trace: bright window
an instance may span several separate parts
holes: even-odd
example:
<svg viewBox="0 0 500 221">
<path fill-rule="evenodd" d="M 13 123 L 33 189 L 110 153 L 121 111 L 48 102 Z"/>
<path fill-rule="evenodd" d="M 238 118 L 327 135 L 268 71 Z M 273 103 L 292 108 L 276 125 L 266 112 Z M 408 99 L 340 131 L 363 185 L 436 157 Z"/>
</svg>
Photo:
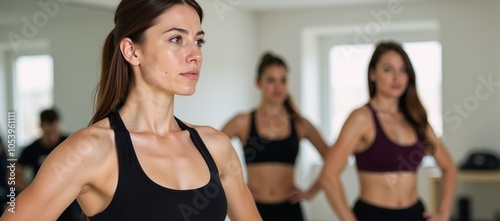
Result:
<svg viewBox="0 0 500 221">
<path fill-rule="evenodd" d="M 52 107 L 53 103 L 53 61 L 51 56 L 47 55 L 36 55 L 32 56 L 20 56 L 15 60 L 14 69 L 14 104 L 17 117 L 17 138 L 20 146 L 25 146 L 41 136 L 39 123 L 39 115 L 42 110 Z"/>
</svg>

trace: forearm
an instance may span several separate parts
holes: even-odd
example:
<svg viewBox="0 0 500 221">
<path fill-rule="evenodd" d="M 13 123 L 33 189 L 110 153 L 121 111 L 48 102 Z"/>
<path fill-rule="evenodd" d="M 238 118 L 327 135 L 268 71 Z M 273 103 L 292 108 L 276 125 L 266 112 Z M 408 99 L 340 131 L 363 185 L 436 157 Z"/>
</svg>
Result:
<svg viewBox="0 0 500 221">
<path fill-rule="evenodd" d="M 339 219 L 343 221 L 352 221 L 356 220 L 356 219 L 351 209 L 348 204 L 343 187 L 341 183 L 340 179 L 331 177 L 322 178 L 321 183 L 322 188 L 324 189 L 328 200 L 332 208 L 335 212 Z"/>
<path fill-rule="evenodd" d="M 443 171 L 443 173 L 441 185 L 441 193 L 438 210 L 437 212 L 443 216 L 448 220 L 450 219 L 453 202 L 455 193 L 456 186 L 457 174 L 456 168 L 450 168 Z"/>
</svg>

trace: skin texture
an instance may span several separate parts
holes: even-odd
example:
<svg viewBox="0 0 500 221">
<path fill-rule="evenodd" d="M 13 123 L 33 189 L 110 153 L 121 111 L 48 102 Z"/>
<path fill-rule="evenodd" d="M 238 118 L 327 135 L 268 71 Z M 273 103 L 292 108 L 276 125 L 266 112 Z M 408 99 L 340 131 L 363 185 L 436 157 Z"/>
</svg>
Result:
<svg viewBox="0 0 500 221">
<path fill-rule="evenodd" d="M 328 153 L 321 177 L 321 182 L 331 206 L 339 218 L 344 221 L 357 220 L 348 204 L 340 177 L 349 155 L 366 150 L 374 141 L 376 134 L 373 116 L 368 107 L 363 106 L 351 112 L 343 127 L 336 142 Z M 391 141 L 402 146 L 411 145 L 418 141 L 416 133 L 399 110 L 398 105 L 399 99 L 404 92 L 408 84 L 408 77 L 403 59 L 400 54 L 393 51 L 389 51 L 382 55 L 375 69 L 370 70 L 369 76 L 371 81 L 375 81 L 376 89 L 376 94 L 369 102 L 375 110 L 385 133 Z M 408 172 L 387 172 L 381 173 L 365 171 L 358 171 L 358 176 L 360 183 L 360 199 L 373 205 L 388 208 L 406 208 L 413 205 L 419 198 L 416 173 Z M 429 124 L 426 133 L 429 139 L 436 147 L 433 156 L 443 173 L 442 193 L 438 213 L 434 214 L 426 212 L 422 215 L 429 221 L 449 220 L 455 187 L 456 171 L 453 160 L 441 140 L 437 138 Z"/>
<path fill-rule="evenodd" d="M 121 40 L 120 49 L 123 56 L 131 65 L 135 80 L 125 103 L 119 112 L 122 119 L 130 134 L 134 148 L 141 166 L 149 178 L 159 185 L 173 189 L 186 190 L 203 186 L 208 182 L 210 175 L 207 164 L 192 142 L 188 131 L 181 131 L 173 116 L 174 95 L 190 95 L 194 93 L 202 63 L 201 45 L 204 37 L 198 15 L 194 9 L 186 5 L 176 5 L 167 10 L 157 18 L 158 22 L 145 31 L 146 41 L 139 45 L 127 38 Z M 74 133 L 48 156 L 34 181 L 16 199 L 16 213 L 5 212 L 0 221 L 11 220 L 21 221 L 34 220 L 54 220 L 76 197 L 86 215 L 92 216 L 101 212 L 108 206 L 115 192 L 118 179 L 118 163 L 113 131 L 110 127 L 108 119 L 104 119 Z M 227 136 L 211 127 L 190 125 L 197 130 L 216 163 L 228 202 L 228 214 L 231 220 L 255 221 L 261 219 L 257 211 L 250 192 L 244 182 L 239 160 Z"/>
<path fill-rule="evenodd" d="M 260 136 L 270 140 L 279 140 L 287 138 L 291 134 L 290 117 L 284 106 L 284 101 L 288 95 L 287 72 L 285 67 L 277 65 L 273 65 L 266 68 L 262 76 L 256 80 L 256 85 L 261 91 L 261 102 L 256 111 L 256 123 L 257 131 Z M 304 191 L 295 186 L 294 173 L 294 166 L 288 164 L 273 162 L 264 162 L 247 165 L 248 179 L 248 185 L 256 201 L 264 203 L 276 203 L 286 201 L 296 203 L 304 199 L 309 199 L 315 195 L 320 188 L 319 182 L 315 182 L 308 190 Z M 299 139 L 308 139 L 323 157 L 325 156 L 328 148 L 317 129 L 307 120 L 302 117 L 298 117 L 295 121 L 295 126 Z M 247 144 L 251 120 L 251 113 L 243 113 L 235 116 L 226 123 L 222 130 L 230 138 L 237 137 L 242 144 Z"/>
</svg>

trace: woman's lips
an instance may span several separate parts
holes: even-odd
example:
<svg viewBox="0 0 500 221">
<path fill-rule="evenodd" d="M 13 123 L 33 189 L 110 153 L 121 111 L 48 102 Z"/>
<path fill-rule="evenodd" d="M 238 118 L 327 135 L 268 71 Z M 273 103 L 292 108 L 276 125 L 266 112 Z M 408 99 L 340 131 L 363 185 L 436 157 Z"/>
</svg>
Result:
<svg viewBox="0 0 500 221">
<path fill-rule="evenodd" d="M 189 78 L 193 80 L 197 80 L 199 77 L 199 72 L 196 70 L 192 70 L 182 73 L 181 74 L 181 75 Z"/>
</svg>

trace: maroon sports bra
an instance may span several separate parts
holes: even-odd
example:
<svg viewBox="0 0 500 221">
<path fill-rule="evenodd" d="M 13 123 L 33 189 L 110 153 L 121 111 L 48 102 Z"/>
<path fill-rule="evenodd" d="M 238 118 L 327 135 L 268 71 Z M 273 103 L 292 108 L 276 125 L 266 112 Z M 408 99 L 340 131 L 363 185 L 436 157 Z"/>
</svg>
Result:
<svg viewBox="0 0 500 221">
<path fill-rule="evenodd" d="M 424 146 L 422 141 L 419 137 L 416 143 L 408 146 L 403 146 L 396 144 L 387 137 L 382 128 L 375 111 L 369 103 L 367 105 L 372 112 L 376 129 L 376 135 L 374 140 L 370 147 L 364 151 L 355 154 L 356 162 L 358 170 L 362 171 L 381 172 L 390 172 L 405 171 L 416 172 L 417 167 L 419 166 L 425 154 Z"/>
</svg>

